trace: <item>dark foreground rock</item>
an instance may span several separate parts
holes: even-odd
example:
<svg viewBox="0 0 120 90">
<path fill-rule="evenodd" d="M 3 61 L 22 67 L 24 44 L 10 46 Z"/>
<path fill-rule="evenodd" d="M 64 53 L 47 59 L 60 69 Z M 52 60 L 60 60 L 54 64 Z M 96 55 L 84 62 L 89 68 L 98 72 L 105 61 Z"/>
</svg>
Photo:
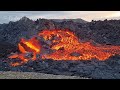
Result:
<svg viewBox="0 0 120 90">
<path fill-rule="evenodd" d="M 20 61 L 16 59 L 16 61 L 12 59 L 8 59 L 2 58 L 0 60 L 0 71 L 12 71 L 29 72 L 33 72 L 42 73 L 58 75 L 62 75 L 75 76 L 79 76 L 88 78 L 99 79 L 120 79 L 120 57 L 111 57 L 111 58 L 105 61 L 92 60 L 90 61 L 60 61 L 47 60 L 43 60 L 29 61 L 28 63 L 24 64 L 23 64 L 20 66 L 13 67 L 9 65 L 11 63 L 9 62 L 13 62 Z"/>
</svg>

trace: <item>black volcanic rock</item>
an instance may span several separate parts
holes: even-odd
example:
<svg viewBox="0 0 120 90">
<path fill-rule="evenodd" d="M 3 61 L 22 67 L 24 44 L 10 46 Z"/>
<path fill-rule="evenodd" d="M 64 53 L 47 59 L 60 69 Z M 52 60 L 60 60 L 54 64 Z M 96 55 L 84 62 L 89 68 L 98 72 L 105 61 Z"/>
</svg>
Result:
<svg viewBox="0 0 120 90">
<path fill-rule="evenodd" d="M 17 52 L 18 50 L 18 48 L 14 45 L 10 43 L 6 42 L 1 42 L 0 45 L 0 58 L 3 57 L 8 57 L 6 56 L 12 52 Z"/>
<path fill-rule="evenodd" d="M 12 44 L 15 44 L 16 45 L 19 41 L 21 37 L 29 38 L 31 35 L 32 33 L 34 36 L 35 33 L 34 28 L 34 24 L 32 20 L 26 19 L 27 20 L 23 19 L 19 19 L 21 20 L 14 22 L 10 22 L 7 24 L 5 24 L 1 25 L 0 30 L 1 34 L 0 32 L 0 36 L 2 36 L 1 39 L 2 37 L 2 42 L 3 40 Z"/>
<path fill-rule="evenodd" d="M 74 52 L 69 55 L 73 56 L 77 57 L 81 55 L 80 54 L 76 52 Z"/>
<path fill-rule="evenodd" d="M 100 43 L 109 44 L 120 45 L 120 20 L 106 20 L 102 21 L 93 21 L 89 23 L 89 27 L 91 30 L 91 39 L 92 39 L 97 42 Z"/>
<path fill-rule="evenodd" d="M 103 44 L 120 45 L 120 20 L 110 20 L 98 21 L 84 22 L 80 22 L 81 19 L 78 19 L 78 22 L 77 19 L 44 19 L 38 19 L 35 21 L 28 19 L 30 18 L 24 17 L 19 20 L 15 22 L 10 21 L 8 24 L 0 24 L 0 42 L 4 41 L 15 45 L 19 42 L 21 37 L 28 39 L 37 34 L 41 31 L 45 29 L 67 29 L 65 28 L 69 29 L 75 33 L 80 40 L 82 40 L 87 41 L 92 40 L 98 43 Z"/>
<path fill-rule="evenodd" d="M 119 59 L 115 57 L 114 57 L 112 58 L 111 58 L 105 61 L 101 61 L 93 59 L 90 61 L 70 61 L 72 60 L 64 61 L 66 60 L 60 61 L 55 61 L 51 59 L 45 60 L 41 60 L 39 59 L 34 61 L 30 61 L 26 63 L 19 66 L 14 67 L 10 66 L 10 63 L 13 62 L 17 61 L 19 59 L 14 60 L 16 59 L 0 58 L 0 71 L 13 71 L 30 72 L 34 72 L 43 73 L 59 75 L 64 75 L 77 76 L 81 76 L 89 78 L 89 77 L 95 79 L 120 79 L 120 66 Z"/>
</svg>

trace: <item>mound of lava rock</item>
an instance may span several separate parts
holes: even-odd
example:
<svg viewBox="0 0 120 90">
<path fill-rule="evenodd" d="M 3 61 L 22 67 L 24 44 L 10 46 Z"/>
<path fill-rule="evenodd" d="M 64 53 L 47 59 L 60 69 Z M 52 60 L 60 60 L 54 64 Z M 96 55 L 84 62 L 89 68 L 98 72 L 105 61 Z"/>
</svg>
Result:
<svg viewBox="0 0 120 90">
<path fill-rule="evenodd" d="M 7 24 L 0 24 L 0 71 L 11 71 L 30 72 L 35 72 L 52 74 L 61 75 L 80 76 L 96 79 L 120 79 L 120 56 L 112 56 L 106 60 L 104 61 L 100 61 L 96 59 L 92 59 L 88 61 L 84 61 L 76 60 L 75 61 L 69 60 L 62 60 L 58 61 L 50 59 L 44 59 L 38 58 L 35 60 L 30 60 L 27 62 L 17 66 L 15 67 L 10 65 L 13 63 L 18 63 L 22 61 L 19 59 L 12 59 L 8 58 L 8 55 L 10 55 L 12 51 L 14 53 L 19 52 L 18 48 L 17 46 L 21 38 L 24 37 L 25 39 L 29 39 L 34 36 L 36 35 L 44 29 L 62 29 L 69 28 L 73 33 L 74 31 L 76 36 L 84 41 L 92 40 L 98 43 L 103 44 L 116 45 L 120 45 L 120 20 L 111 20 L 99 21 L 95 21 L 83 23 L 76 22 L 70 21 L 57 22 L 55 21 L 43 19 L 40 19 L 36 21 L 31 20 L 27 18 L 22 18 L 21 20 L 14 22 L 10 22 Z M 78 53 L 72 53 L 69 55 L 77 57 L 81 55 Z M 50 48 L 46 46 L 48 45 L 44 45 L 48 50 Z M 49 52 L 43 52 L 46 53 L 51 53 Z M 30 55 L 26 56 L 29 57 L 29 56 Z"/>
<path fill-rule="evenodd" d="M 43 73 L 59 75 L 65 75 L 76 76 L 80 76 L 89 78 L 98 79 L 120 79 L 120 58 L 119 56 L 115 56 L 113 57 L 112 57 L 105 61 L 100 61 L 93 59 L 95 60 L 85 61 L 72 61 L 70 60 L 66 61 L 62 60 L 60 61 L 50 60 L 52 59 L 42 60 L 28 61 L 28 62 L 23 64 L 20 66 L 18 66 L 14 67 L 9 64 L 12 62 L 18 62 L 22 61 L 18 59 L 14 59 L 2 58 L 0 60 L 0 71 L 12 71 L 29 72 L 34 72 Z"/>
</svg>

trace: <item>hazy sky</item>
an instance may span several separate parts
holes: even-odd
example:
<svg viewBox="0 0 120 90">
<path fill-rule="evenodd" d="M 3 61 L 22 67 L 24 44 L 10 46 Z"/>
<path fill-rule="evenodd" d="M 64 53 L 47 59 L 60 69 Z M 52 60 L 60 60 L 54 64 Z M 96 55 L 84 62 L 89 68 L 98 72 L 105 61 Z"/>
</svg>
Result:
<svg viewBox="0 0 120 90">
<path fill-rule="evenodd" d="M 22 17 L 25 16 L 31 19 L 35 20 L 39 18 L 54 19 L 72 19 L 79 18 L 83 19 L 87 21 L 96 20 L 111 19 L 120 19 L 120 11 L 0 11 L 0 23 L 8 23 L 10 21 L 14 21 L 18 20 Z"/>
</svg>

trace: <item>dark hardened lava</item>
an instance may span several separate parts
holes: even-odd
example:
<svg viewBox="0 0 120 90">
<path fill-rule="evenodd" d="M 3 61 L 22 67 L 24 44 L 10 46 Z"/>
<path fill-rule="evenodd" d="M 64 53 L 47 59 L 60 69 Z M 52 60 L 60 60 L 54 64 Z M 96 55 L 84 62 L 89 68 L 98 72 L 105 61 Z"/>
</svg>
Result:
<svg viewBox="0 0 120 90">
<path fill-rule="evenodd" d="M 12 71 L 29 72 L 34 72 L 43 73 L 59 75 L 63 75 L 76 76 L 80 76 L 89 78 L 98 79 L 120 79 L 120 57 L 118 56 L 114 56 L 116 57 L 111 57 L 111 58 L 105 61 L 100 61 L 93 59 L 95 60 L 85 61 L 70 61 L 72 60 L 66 61 L 59 61 L 49 60 L 51 59 L 47 60 L 42 60 L 30 61 L 26 63 L 21 65 L 22 66 L 17 66 L 15 67 L 8 65 L 12 62 L 20 62 L 20 60 L 16 59 L 1 58 L 0 61 L 0 71 Z"/>
</svg>

